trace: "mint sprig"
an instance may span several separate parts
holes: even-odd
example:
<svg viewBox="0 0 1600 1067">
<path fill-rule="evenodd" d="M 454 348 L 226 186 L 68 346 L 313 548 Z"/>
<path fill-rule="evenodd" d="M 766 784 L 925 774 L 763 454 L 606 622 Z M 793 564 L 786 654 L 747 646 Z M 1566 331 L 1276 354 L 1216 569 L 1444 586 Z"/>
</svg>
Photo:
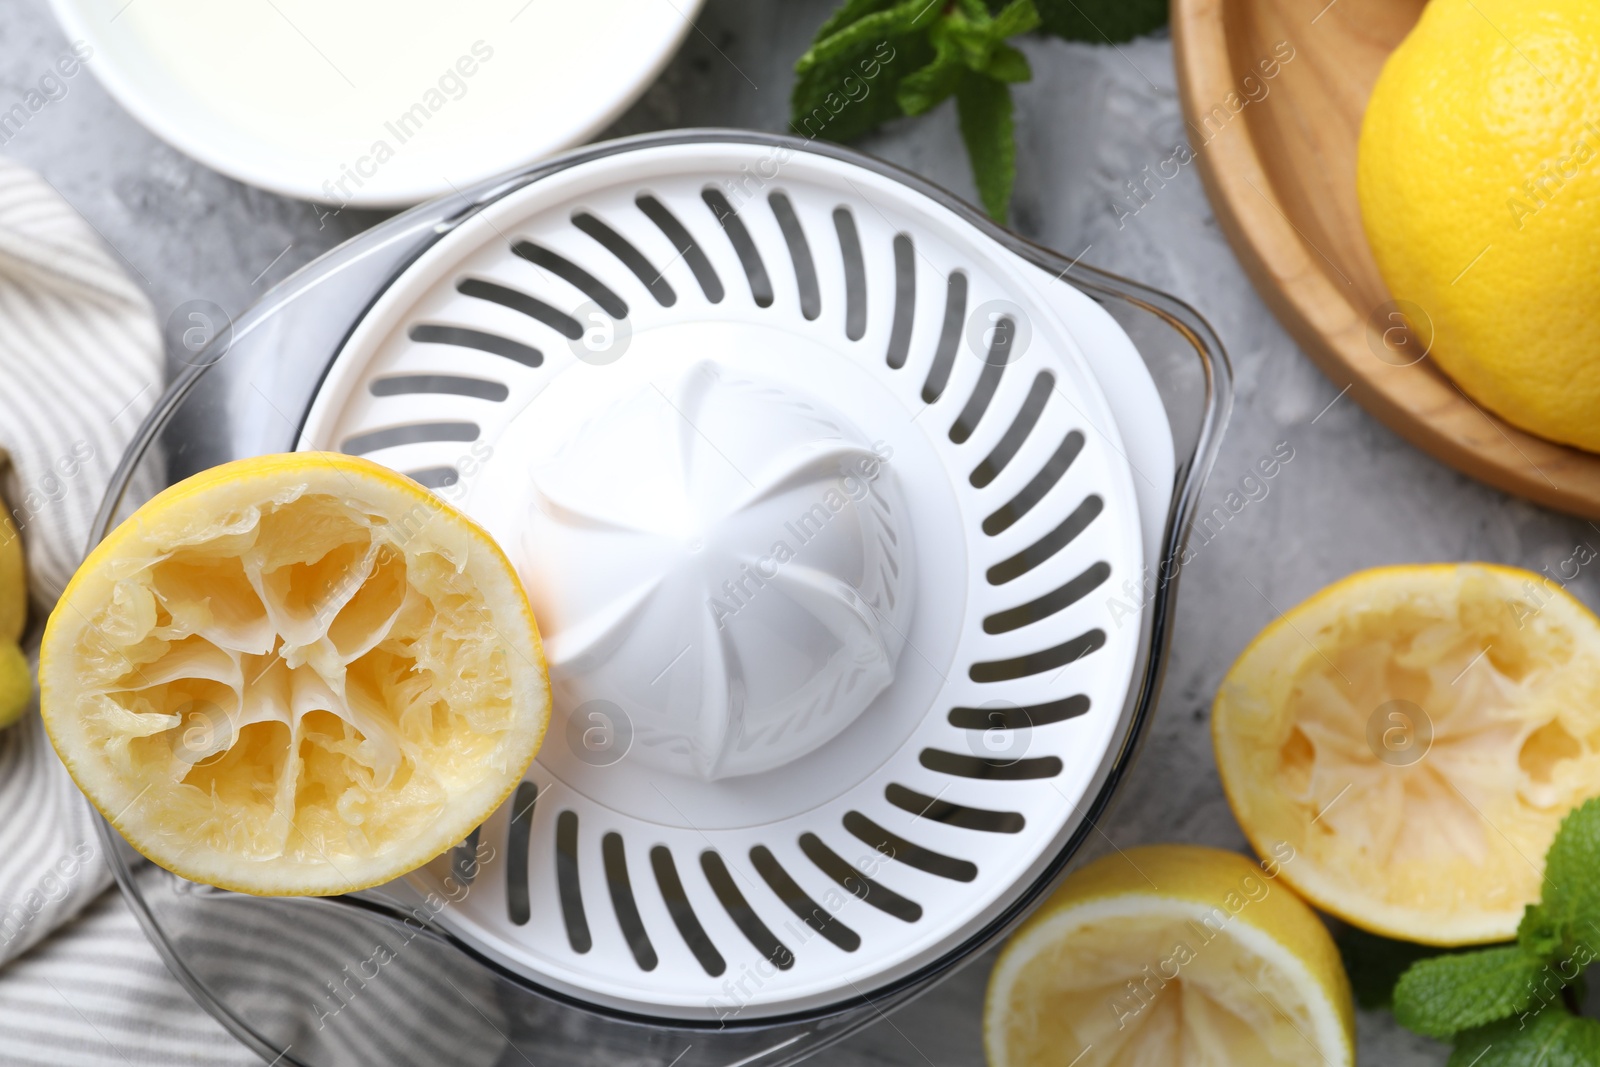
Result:
<svg viewBox="0 0 1600 1067">
<path fill-rule="evenodd" d="M 934 59 L 933 46 L 924 30 L 939 16 L 938 6 L 925 0 L 904 0 L 898 3 L 881 0 L 850 0 L 827 22 L 815 43 L 796 63 L 797 79 L 791 97 L 791 129 L 797 136 L 844 142 L 853 140 L 903 112 L 896 96 L 898 86 L 910 73 Z"/>
<path fill-rule="evenodd" d="M 1007 40 L 1040 28 L 1070 39 L 1115 42 L 1154 29 L 1166 21 L 1165 0 L 847 0 L 821 26 L 811 47 L 796 63 L 797 80 L 791 98 L 791 128 L 799 136 L 849 142 L 895 117 L 922 115 L 953 97 L 980 199 L 991 217 L 1005 222 L 1016 177 L 1014 114 L 1010 86 L 1031 80 L 1032 71 L 1026 56 Z"/>
<path fill-rule="evenodd" d="M 1600 1021 L 1572 1014 L 1584 968 L 1600 956 L 1600 798 L 1593 798 L 1566 815 L 1547 854 L 1541 903 L 1527 907 L 1515 943 L 1417 960 L 1406 969 L 1392 990 L 1393 1011 L 1398 1022 L 1421 1035 L 1455 1041 L 1451 1067 L 1561 1067 L 1600 1064 Z"/>
<path fill-rule="evenodd" d="M 1535 985 L 1547 965 L 1544 960 L 1529 954 L 1518 944 L 1418 961 L 1402 975 L 1393 993 L 1395 1019 L 1412 1031 L 1432 1038 L 1449 1038 L 1464 1030 L 1475 1028 L 1525 1010 L 1534 1003 Z"/>
<path fill-rule="evenodd" d="M 980 198 L 988 213 L 998 221 L 1005 222 L 1016 171 L 1013 108 L 1009 91 L 1005 83 L 965 70 L 955 91 L 960 129 L 967 148 Z"/>
</svg>

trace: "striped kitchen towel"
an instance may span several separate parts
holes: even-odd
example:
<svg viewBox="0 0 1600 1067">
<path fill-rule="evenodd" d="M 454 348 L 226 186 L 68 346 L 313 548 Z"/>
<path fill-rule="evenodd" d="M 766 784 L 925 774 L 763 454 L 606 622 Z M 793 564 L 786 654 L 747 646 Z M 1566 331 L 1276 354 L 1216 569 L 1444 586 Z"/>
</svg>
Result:
<svg viewBox="0 0 1600 1067">
<path fill-rule="evenodd" d="M 90 226 L 39 177 L 16 164 L 0 160 L 0 494 L 23 540 L 31 599 L 30 639 L 36 646 L 43 619 L 82 558 L 95 512 L 122 450 L 161 390 L 162 348 L 148 301 L 111 258 Z M 50 746 L 34 708 L 16 726 L 0 735 L 0 850 L 0 961 L 11 959 L 78 912 L 106 886 L 109 875 L 101 858 L 90 811 Z"/>
<path fill-rule="evenodd" d="M 162 390 L 163 348 L 147 300 L 118 267 L 91 227 L 37 175 L 0 159 L 0 493 L 24 541 L 32 603 L 28 650 L 35 663 L 42 622 L 85 552 L 97 508 L 123 451 Z M 231 1067 L 261 1060 L 205 1014 L 169 972 L 114 888 L 94 815 L 54 752 L 34 704 L 17 724 L 0 732 L 0 1067 L 132 1067 L 185 1064 Z M 192 886 L 148 863 L 135 870 L 147 899 L 179 892 L 212 905 L 187 909 L 181 921 L 186 962 L 278 1053 L 275 1063 L 492 1066 L 504 1060 L 510 1023 L 497 1004 L 495 980 L 482 968 L 448 968 L 440 946 L 342 909 L 245 898 Z M 136 504 L 160 490 L 155 463 L 146 463 L 128 493 Z M 409 962 L 370 984 L 358 977 L 380 952 Z"/>
<path fill-rule="evenodd" d="M 84 553 L 96 509 L 123 450 L 162 390 L 162 345 L 148 300 L 117 265 L 92 228 L 36 174 L 0 159 L 0 496 L 23 540 L 32 605 L 27 650 L 34 659 L 43 620 Z M 110 883 L 93 815 L 49 743 L 35 705 L 17 724 L 0 733 L 0 983 L 0 1061 L 9 1066 L 30 1064 L 249 1063 L 255 1059 L 199 1010 L 165 969 Z M 130 488 L 142 498 L 159 487 L 144 483 Z"/>
</svg>

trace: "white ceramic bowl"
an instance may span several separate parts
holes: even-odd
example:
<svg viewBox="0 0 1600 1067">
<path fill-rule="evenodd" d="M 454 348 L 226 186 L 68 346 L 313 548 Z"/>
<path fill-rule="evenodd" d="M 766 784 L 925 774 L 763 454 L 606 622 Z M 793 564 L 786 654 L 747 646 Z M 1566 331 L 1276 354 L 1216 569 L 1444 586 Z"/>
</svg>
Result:
<svg viewBox="0 0 1600 1067">
<path fill-rule="evenodd" d="M 244 5 L 203 0 L 51 0 L 68 39 L 93 49 L 85 64 L 136 119 L 175 148 L 235 179 L 280 193 L 340 206 L 393 207 L 438 196 L 583 142 L 611 122 L 653 81 L 693 24 L 703 0 L 495 0 L 449 4 L 428 0 L 262 0 Z"/>
</svg>

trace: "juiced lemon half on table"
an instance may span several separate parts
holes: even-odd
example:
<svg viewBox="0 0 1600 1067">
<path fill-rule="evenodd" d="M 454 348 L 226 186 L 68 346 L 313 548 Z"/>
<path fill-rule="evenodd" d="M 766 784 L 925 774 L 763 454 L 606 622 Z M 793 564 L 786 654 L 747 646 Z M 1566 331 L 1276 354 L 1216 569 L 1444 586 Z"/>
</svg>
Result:
<svg viewBox="0 0 1600 1067">
<path fill-rule="evenodd" d="M 992 971 L 985 1008 L 985 1045 L 991 1067 L 1297 1067 L 1307 1064 L 1347 1067 L 1354 1063 L 1354 1017 L 1349 986 L 1337 951 L 1322 921 L 1282 882 L 1281 871 L 1296 860 L 1254 863 L 1235 853 L 1187 845 L 1158 845 L 1111 854 L 1075 872 L 1011 939 Z"/>
<path fill-rule="evenodd" d="M 1543 858 L 1563 815 L 1600 789 L 1600 621 L 1554 581 L 1528 571 L 1478 564 L 1386 567 L 1362 572 L 1330 586 L 1267 627 L 1236 661 L 1219 690 L 1213 712 L 1213 739 L 1222 782 L 1240 825 L 1262 854 L 1285 841 L 1298 853 L 1282 876 L 1314 904 L 1368 931 L 1443 946 L 1512 938 L 1525 905 L 1539 900 Z"/>
<path fill-rule="evenodd" d="M 424 863 L 467 836 L 513 789 L 539 747 L 549 717 L 549 689 L 540 640 L 525 594 L 510 562 L 482 528 L 411 480 L 365 460 L 325 452 L 243 459 L 202 473 L 161 492 L 109 535 L 85 560 L 48 621 L 40 659 L 41 710 L 56 749 L 83 792 L 139 852 L 188 879 L 256 894 L 331 894 L 384 882 Z"/>
</svg>

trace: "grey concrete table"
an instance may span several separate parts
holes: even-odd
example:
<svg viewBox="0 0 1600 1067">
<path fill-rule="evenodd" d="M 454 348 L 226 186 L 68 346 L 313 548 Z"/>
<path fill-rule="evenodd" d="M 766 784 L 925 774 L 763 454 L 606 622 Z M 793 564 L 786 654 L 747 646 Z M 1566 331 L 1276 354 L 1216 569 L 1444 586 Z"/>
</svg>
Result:
<svg viewBox="0 0 1600 1067">
<path fill-rule="evenodd" d="M 1103 828 L 1100 849 L 1167 840 L 1246 848 L 1217 781 L 1206 722 L 1214 689 L 1231 661 L 1274 613 L 1355 569 L 1396 562 L 1483 559 L 1538 568 L 1557 565 L 1582 541 L 1600 542 L 1595 527 L 1506 497 L 1437 464 L 1376 423 L 1310 366 L 1255 296 L 1219 231 L 1192 167 L 1140 202 L 1130 198 L 1128 183 L 1184 139 L 1167 40 L 1148 39 L 1118 48 L 1029 42 L 1036 80 L 1018 90 L 1020 165 L 1014 227 L 1064 253 L 1171 291 L 1196 306 L 1217 328 L 1237 367 L 1239 400 L 1206 501 L 1209 508 L 1281 442 L 1294 457 L 1259 497 L 1200 549 L 1184 574 L 1171 667 L 1148 744 Z M 0 150 L 38 170 L 95 226 L 145 286 L 161 318 L 189 299 L 209 299 L 236 313 L 289 273 L 381 216 L 352 211 L 322 220 L 314 207 L 239 185 L 185 158 L 148 134 L 88 77 L 83 77 Z M 609 132 L 611 136 L 694 124 L 784 130 L 791 65 L 833 0 L 712 0 L 663 78 Z M 981 1065 L 980 1002 L 992 958 L 980 958 L 928 995 L 822 1057 L 828 1064 Z M 923 120 L 890 126 L 861 146 L 970 197 L 973 191 L 949 107 Z M 42 0 L 0 0 L 0 100 L 18 98 L 65 44 Z M 1359 1045 L 1363 1062 L 1400 1066 L 1444 1063 L 1446 1049 L 1398 1029 L 1386 1015 L 1362 1014 Z M 1600 603 L 1595 577 L 1586 571 L 1570 588 L 1587 603 Z"/>
</svg>

